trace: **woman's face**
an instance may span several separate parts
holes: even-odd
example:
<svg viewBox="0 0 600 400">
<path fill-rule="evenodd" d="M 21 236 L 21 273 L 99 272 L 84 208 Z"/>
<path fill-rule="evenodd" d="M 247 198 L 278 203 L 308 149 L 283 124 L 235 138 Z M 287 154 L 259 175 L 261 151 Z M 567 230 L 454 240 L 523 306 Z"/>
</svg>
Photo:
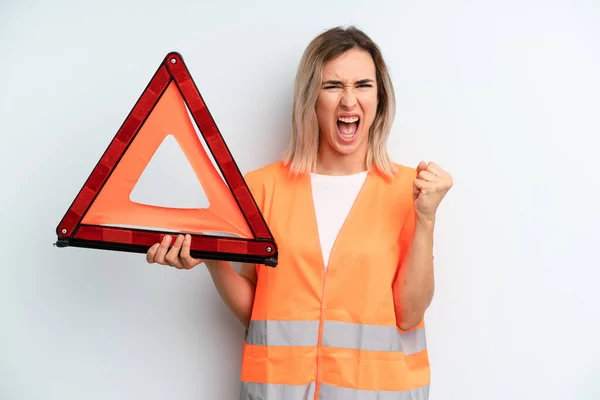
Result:
<svg viewBox="0 0 600 400">
<path fill-rule="evenodd" d="M 316 105 L 316 110 L 320 132 L 321 146 L 320 152 L 334 153 L 336 157 L 359 153 L 361 158 L 366 154 L 369 131 L 375 117 L 378 103 L 376 72 L 375 65 L 369 53 L 362 50 L 351 50 L 325 64 L 323 69 L 321 90 Z"/>
</svg>

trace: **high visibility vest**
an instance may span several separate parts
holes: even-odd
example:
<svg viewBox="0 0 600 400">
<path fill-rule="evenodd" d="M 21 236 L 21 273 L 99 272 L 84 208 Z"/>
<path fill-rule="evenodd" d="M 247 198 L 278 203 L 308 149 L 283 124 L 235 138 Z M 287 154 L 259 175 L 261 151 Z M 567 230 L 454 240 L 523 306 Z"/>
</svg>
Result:
<svg viewBox="0 0 600 400">
<path fill-rule="evenodd" d="M 411 190 L 416 170 L 398 165 L 399 171 L 394 178 L 385 178 L 375 172 L 369 173 L 334 243 L 328 264 L 325 269 L 320 245 L 309 176 L 291 177 L 282 161 L 247 173 L 245 179 L 278 244 L 279 263 L 276 268 L 256 266 L 258 278 L 250 324 L 245 337 L 241 375 L 241 400 L 338 400 L 342 399 L 365 400 L 427 400 L 429 393 L 430 371 L 423 322 L 407 332 L 398 329 L 393 298 L 392 285 L 408 248 L 414 229 L 414 209 Z"/>
</svg>

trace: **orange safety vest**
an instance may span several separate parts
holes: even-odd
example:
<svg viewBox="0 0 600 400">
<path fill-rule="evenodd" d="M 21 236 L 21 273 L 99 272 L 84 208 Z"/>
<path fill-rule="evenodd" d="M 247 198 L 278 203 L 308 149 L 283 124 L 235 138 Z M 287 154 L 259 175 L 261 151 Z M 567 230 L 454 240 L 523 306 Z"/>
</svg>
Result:
<svg viewBox="0 0 600 400">
<path fill-rule="evenodd" d="M 409 245 L 414 229 L 414 209 L 412 199 L 412 186 L 416 171 L 398 164 L 399 171 L 394 178 L 385 178 L 375 172 L 369 173 L 335 241 L 327 268 L 324 268 L 312 198 L 309 176 L 292 177 L 281 161 L 246 174 L 246 181 L 278 244 L 279 263 L 276 268 L 257 266 L 258 278 L 250 325 L 246 333 L 242 363 L 240 400 L 327 400 L 352 399 L 427 400 L 429 393 L 430 372 L 423 322 L 409 331 L 402 331 L 397 326 L 392 289 L 392 285 Z"/>
</svg>

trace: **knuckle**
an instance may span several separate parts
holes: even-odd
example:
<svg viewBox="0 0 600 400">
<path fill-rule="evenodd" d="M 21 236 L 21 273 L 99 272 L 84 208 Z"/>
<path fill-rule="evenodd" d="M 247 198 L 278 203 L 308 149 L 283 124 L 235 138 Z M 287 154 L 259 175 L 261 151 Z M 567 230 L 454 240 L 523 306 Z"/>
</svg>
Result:
<svg viewBox="0 0 600 400">
<path fill-rule="evenodd" d="M 186 269 L 190 269 L 196 266 L 197 264 L 197 260 L 195 260 L 189 256 L 183 259 L 183 264 Z"/>
</svg>

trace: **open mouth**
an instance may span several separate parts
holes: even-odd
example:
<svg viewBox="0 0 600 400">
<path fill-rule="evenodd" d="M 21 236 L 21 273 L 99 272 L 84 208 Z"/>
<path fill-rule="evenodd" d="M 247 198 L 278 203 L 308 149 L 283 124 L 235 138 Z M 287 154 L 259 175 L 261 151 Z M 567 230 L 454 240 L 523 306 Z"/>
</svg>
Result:
<svg viewBox="0 0 600 400">
<path fill-rule="evenodd" d="M 356 137 L 358 130 L 360 119 L 358 116 L 353 116 L 351 117 L 339 117 L 337 121 L 337 126 L 338 136 L 344 141 L 352 141 Z"/>
</svg>

